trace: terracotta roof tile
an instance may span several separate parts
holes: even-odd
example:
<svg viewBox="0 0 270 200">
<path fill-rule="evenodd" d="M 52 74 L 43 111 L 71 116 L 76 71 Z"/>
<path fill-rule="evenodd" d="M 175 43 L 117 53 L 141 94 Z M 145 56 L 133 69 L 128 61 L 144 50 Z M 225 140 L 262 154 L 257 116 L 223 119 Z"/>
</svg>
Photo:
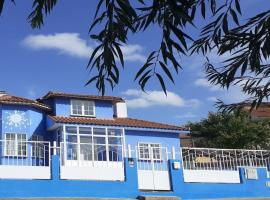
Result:
<svg viewBox="0 0 270 200">
<path fill-rule="evenodd" d="M 0 98 L 0 104 L 9 104 L 24 105 L 31 106 L 45 110 L 49 111 L 52 109 L 46 105 L 34 100 L 26 99 L 27 98 L 18 97 L 6 94 L 5 95 L 1 95 Z"/>
<path fill-rule="evenodd" d="M 53 116 L 49 116 L 51 119 L 57 123 L 67 123 L 86 124 L 100 125 L 115 126 L 124 126 L 128 127 L 145 128 L 159 129 L 180 131 L 187 130 L 183 127 L 177 126 L 160 123 L 147 121 L 143 120 L 128 118 L 124 118 L 104 119 L 91 118 L 83 117 L 73 117 Z"/>
<path fill-rule="evenodd" d="M 117 102 L 124 102 L 124 100 L 123 99 L 119 97 L 109 96 L 89 95 L 74 94 L 59 92 L 52 92 L 50 91 L 44 96 L 40 99 L 37 100 L 40 101 L 56 97 L 67 97 L 81 99 L 98 100 L 110 101 Z"/>
</svg>

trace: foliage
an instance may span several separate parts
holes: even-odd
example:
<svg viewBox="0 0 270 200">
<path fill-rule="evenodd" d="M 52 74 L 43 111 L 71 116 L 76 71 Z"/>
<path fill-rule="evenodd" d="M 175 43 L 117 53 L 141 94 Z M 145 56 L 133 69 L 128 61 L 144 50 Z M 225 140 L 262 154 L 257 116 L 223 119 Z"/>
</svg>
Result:
<svg viewBox="0 0 270 200">
<path fill-rule="evenodd" d="M 259 120 L 255 121 L 250 119 L 248 113 L 242 111 L 237 113 L 209 113 L 208 118 L 196 123 L 189 123 L 188 125 L 191 129 L 191 134 L 195 141 L 195 145 L 199 147 L 228 148 L 262 149 L 266 149 L 270 147 L 270 120 Z"/>
<path fill-rule="evenodd" d="M 94 82 L 99 91 L 104 95 L 108 83 L 112 89 L 119 83 L 120 74 L 119 69 L 124 66 L 125 59 L 121 47 L 128 44 L 128 38 L 131 34 L 135 34 L 143 32 L 155 26 L 160 30 L 160 38 L 159 47 L 151 52 L 146 61 L 137 72 L 135 79 L 143 90 L 151 78 L 156 78 L 166 94 L 166 81 L 167 79 L 174 83 L 174 78 L 173 74 L 178 74 L 182 66 L 179 57 L 197 53 L 203 53 L 204 55 L 213 49 L 218 50 L 218 55 L 222 55 L 227 54 L 232 55 L 220 66 L 214 66 L 208 58 L 205 64 L 208 80 L 213 84 L 217 84 L 227 88 L 235 84 L 241 84 L 244 92 L 253 97 L 240 104 L 226 105 L 221 101 L 217 104 L 222 111 L 230 111 L 236 107 L 242 106 L 246 103 L 252 102 L 252 108 L 259 105 L 261 101 L 270 95 L 270 83 L 269 79 L 270 67 L 267 61 L 270 54 L 270 10 L 260 13 L 249 19 L 243 24 L 241 18 L 242 13 L 240 0 L 153 0 L 149 1 L 141 0 L 99 0 L 97 4 L 95 16 L 90 28 L 89 33 L 90 37 L 98 43 L 90 58 L 88 67 L 92 74 L 86 85 Z M 57 0 L 33 0 L 33 10 L 28 18 L 33 28 L 40 28 L 43 24 L 43 16 L 49 14 L 57 3 Z M 188 30 L 194 26 L 200 30 L 200 36 L 197 38 L 192 38 Z M 196 17 L 201 17 L 206 19 L 206 26 L 200 29 L 200 23 L 196 24 Z M 2 12 L 5 0 L 0 0 L 0 15 Z M 15 3 L 15 0 L 8 0 L 10 1 Z"/>
</svg>

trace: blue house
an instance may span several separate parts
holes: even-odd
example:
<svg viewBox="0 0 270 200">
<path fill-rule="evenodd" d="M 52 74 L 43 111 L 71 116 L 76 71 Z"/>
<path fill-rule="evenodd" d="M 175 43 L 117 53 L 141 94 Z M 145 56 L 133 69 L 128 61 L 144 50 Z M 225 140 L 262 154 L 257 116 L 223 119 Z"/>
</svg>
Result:
<svg viewBox="0 0 270 200">
<path fill-rule="evenodd" d="M 128 117 L 126 103 L 122 98 L 107 96 L 81 95 L 56 92 L 50 92 L 38 100 L 32 100 L 14 96 L 0 92 L 0 114 L 1 118 L 0 129 L 1 140 L 0 145 L 0 198 L 51 197 L 108 197 L 135 198 L 140 195 L 171 196 L 177 196 L 186 199 L 221 198 L 232 197 L 270 197 L 270 180 L 268 181 L 268 169 L 270 152 L 264 151 L 180 148 L 179 134 L 189 132 L 186 128 L 178 126 L 147 121 Z M 249 187 L 256 188 L 260 191 L 247 192 Z"/>
</svg>

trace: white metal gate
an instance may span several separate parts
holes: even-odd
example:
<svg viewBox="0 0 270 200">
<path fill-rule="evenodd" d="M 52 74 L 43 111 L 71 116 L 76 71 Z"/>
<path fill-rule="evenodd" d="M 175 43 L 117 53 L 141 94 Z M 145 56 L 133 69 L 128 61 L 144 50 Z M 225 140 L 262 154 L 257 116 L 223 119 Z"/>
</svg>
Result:
<svg viewBox="0 0 270 200">
<path fill-rule="evenodd" d="M 160 147 L 159 145 L 151 144 L 146 144 L 146 143 L 140 145 L 136 147 L 137 166 L 138 178 L 138 186 L 140 190 L 148 190 L 163 191 L 167 191 L 171 190 L 169 173 L 168 168 L 168 155 L 167 148 L 165 147 Z"/>
</svg>

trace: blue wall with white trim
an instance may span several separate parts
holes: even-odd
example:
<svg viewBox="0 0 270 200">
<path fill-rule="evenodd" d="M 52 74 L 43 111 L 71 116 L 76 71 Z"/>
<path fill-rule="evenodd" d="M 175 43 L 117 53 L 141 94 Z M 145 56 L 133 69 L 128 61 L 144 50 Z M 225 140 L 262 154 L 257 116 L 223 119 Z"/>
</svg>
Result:
<svg viewBox="0 0 270 200">
<path fill-rule="evenodd" d="M 135 198 L 140 195 L 169 196 L 178 196 L 185 200 L 192 199 L 206 199 L 229 198 L 240 198 L 251 197 L 255 198 L 262 197 L 270 197 L 270 188 L 266 186 L 266 182 L 270 181 L 267 177 L 266 169 L 262 168 L 258 168 L 258 180 L 246 180 L 244 173 L 244 169 L 240 168 L 239 173 L 242 180 L 240 184 L 226 184 L 192 183 L 183 183 L 183 174 L 181 169 L 177 170 L 173 169 L 173 164 L 174 160 L 169 160 L 169 167 L 171 178 L 172 192 L 140 192 L 138 189 L 136 160 L 130 167 L 128 159 L 125 159 L 125 181 L 89 181 L 67 180 L 59 180 L 60 173 L 59 156 L 52 156 L 52 180 L 0 180 L 0 198 L 22 198 L 45 197 L 85 197 L 116 198 Z"/>
<path fill-rule="evenodd" d="M 150 131 L 138 130 L 125 130 L 125 140 L 126 146 L 131 145 L 132 150 L 136 150 L 133 148 L 137 147 L 139 142 L 150 143 L 156 143 L 161 144 L 162 147 L 167 147 L 167 152 L 171 152 L 173 145 L 175 148 L 176 152 L 180 153 L 180 144 L 179 133 L 167 132 Z M 131 156 L 135 157 L 135 153 Z M 172 154 L 169 154 L 169 158 L 171 158 L 170 155 Z"/>
<path fill-rule="evenodd" d="M 17 133 L 26 134 L 27 136 L 28 141 L 34 133 L 36 135 L 41 135 L 45 137 L 47 136 L 46 125 L 45 114 L 40 110 L 28 106 L 6 105 L 2 105 L 2 110 L 1 115 L 2 119 L 1 124 L 2 126 L 1 131 L 2 135 L 1 139 L 4 139 L 4 134 L 7 133 Z M 21 119 L 16 119 L 16 117 L 18 117 Z"/>
<path fill-rule="evenodd" d="M 96 118 L 113 118 L 114 111 L 113 110 L 113 106 L 112 102 L 108 101 L 104 101 L 96 100 L 95 103 L 95 110 Z M 55 98 L 54 101 L 54 106 L 55 115 L 58 116 L 70 116 L 71 114 L 71 98 Z"/>
</svg>

